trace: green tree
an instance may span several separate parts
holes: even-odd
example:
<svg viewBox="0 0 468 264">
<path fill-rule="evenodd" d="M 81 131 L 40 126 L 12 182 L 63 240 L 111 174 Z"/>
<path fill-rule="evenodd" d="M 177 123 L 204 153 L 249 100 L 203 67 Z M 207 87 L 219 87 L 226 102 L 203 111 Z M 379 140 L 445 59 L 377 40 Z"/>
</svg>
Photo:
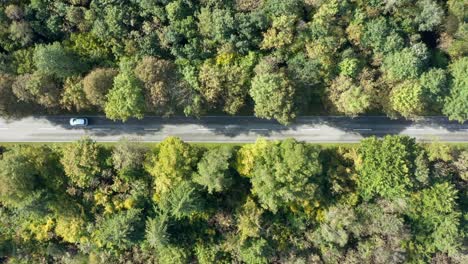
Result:
<svg viewBox="0 0 468 264">
<path fill-rule="evenodd" d="M 269 119 L 274 118 L 284 125 L 289 123 L 296 117 L 294 102 L 295 90 L 285 73 L 280 69 L 274 69 L 277 68 L 276 62 L 272 62 L 267 59 L 263 59 L 256 67 L 250 90 L 250 94 L 255 103 L 254 111 L 256 116 Z"/>
<path fill-rule="evenodd" d="M 212 149 L 204 153 L 198 165 L 198 173 L 194 175 L 193 181 L 201 185 L 207 189 L 210 194 L 214 192 L 222 192 L 227 190 L 231 185 L 233 181 L 231 173 L 230 164 L 233 158 L 234 154 L 232 149 L 226 146 Z"/>
<path fill-rule="evenodd" d="M 410 48 L 406 48 L 402 50 L 388 55 L 384 57 L 383 63 L 381 67 L 387 79 L 391 81 L 402 81 L 402 80 L 418 78 L 422 72 L 426 64 L 427 54 L 427 47 L 423 44 L 420 43 L 415 45 Z"/>
<path fill-rule="evenodd" d="M 244 57 L 239 57 L 238 55 L 231 53 L 224 53 L 219 55 L 214 59 L 206 60 L 201 67 L 199 75 L 200 87 L 200 92 L 208 103 L 216 106 L 221 105 L 224 111 L 230 114 L 235 114 L 244 106 L 248 92 L 253 66 L 256 60 L 256 56 L 252 53 Z"/>
<path fill-rule="evenodd" d="M 370 95 L 359 85 L 354 84 L 351 78 L 343 76 L 339 76 L 334 80 L 329 88 L 329 99 L 339 112 L 341 112 L 347 115 L 354 116 L 363 113 L 370 107 L 371 103 L 370 101 L 371 99 Z"/>
<path fill-rule="evenodd" d="M 114 78 L 118 73 L 117 69 L 107 68 L 96 68 L 86 75 L 83 80 L 83 89 L 87 98 L 91 104 L 102 109 L 106 101 L 106 96 L 108 92 L 112 87 Z"/>
<path fill-rule="evenodd" d="M 19 147 L 16 147 L 11 150 L 4 153 L 2 159 L 0 159 L 0 179 L 2 183 L 0 186 L 0 199 L 5 205 L 10 206 L 21 207 L 30 203 L 35 200 L 40 192 L 40 179 L 38 173 L 30 156 L 26 155 Z"/>
<path fill-rule="evenodd" d="M 65 173 L 74 185 L 83 188 L 87 188 L 95 185 L 98 176 L 102 169 L 100 164 L 101 150 L 98 144 L 88 137 L 86 137 L 78 141 L 68 145 L 63 150 L 63 155 L 61 160 Z"/>
<path fill-rule="evenodd" d="M 262 207 L 276 213 L 279 208 L 286 207 L 292 205 L 306 206 L 309 202 L 318 200 L 318 184 L 320 180 L 318 176 L 321 171 L 321 166 L 318 160 L 319 152 L 314 148 L 303 143 L 298 142 L 292 139 L 288 139 L 280 142 L 265 142 L 261 139 L 255 144 L 264 145 L 261 149 L 254 157 L 253 168 L 248 176 L 252 183 L 252 193 L 257 196 Z"/>
<path fill-rule="evenodd" d="M 87 98 L 83 89 L 82 79 L 78 77 L 70 77 L 65 80 L 62 95 L 60 102 L 62 106 L 66 109 L 70 111 L 75 110 L 78 112 L 80 111 L 89 109 L 91 106 Z"/>
<path fill-rule="evenodd" d="M 417 253 L 422 253 L 422 256 L 427 255 L 440 251 L 452 255 L 460 249 L 462 239 L 460 229 L 460 212 L 458 212 L 456 202 L 457 196 L 457 192 L 452 184 L 446 183 L 438 183 L 429 188 L 424 189 L 414 195 L 411 200 L 408 215 L 412 223 L 412 227 L 415 235 L 413 241 L 415 244 L 413 248 Z M 417 257 L 421 256 L 418 254 Z"/>
<path fill-rule="evenodd" d="M 198 159 L 198 152 L 196 148 L 175 137 L 168 137 L 159 144 L 155 150 L 155 154 L 150 157 L 150 161 L 147 167 L 148 172 L 154 177 L 155 183 L 155 199 L 158 200 L 172 189 L 184 181 L 190 180 L 195 170 Z"/>
<path fill-rule="evenodd" d="M 107 101 L 104 108 L 107 117 L 113 120 L 118 120 L 127 121 L 129 118 L 134 117 L 139 119 L 143 118 L 145 107 L 141 81 L 133 74 L 129 72 L 121 72 L 114 79 L 114 83 L 112 88 L 107 95 Z"/>
<path fill-rule="evenodd" d="M 390 94 L 390 104 L 393 110 L 400 114 L 406 118 L 413 118 L 424 114 L 426 106 L 424 101 L 424 97 L 423 88 L 418 81 L 412 81 L 408 80 L 401 83 L 396 86 L 392 90 Z"/>
<path fill-rule="evenodd" d="M 13 92 L 20 101 L 39 104 L 47 108 L 51 108 L 55 107 L 59 105 L 60 91 L 59 85 L 54 77 L 49 75 L 36 72 L 33 74 L 26 74 L 18 76 L 13 84 L 12 88 Z"/>
<path fill-rule="evenodd" d="M 447 77 L 446 71 L 442 69 L 431 69 L 428 71 L 423 73 L 420 79 L 420 83 L 423 89 L 423 97 L 425 105 L 427 105 L 429 109 L 435 112 L 440 112 L 443 106 L 445 99 L 449 92 L 449 81 Z"/>
<path fill-rule="evenodd" d="M 259 238 L 262 231 L 262 214 L 264 213 L 264 209 L 260 208 L 251 197 L 248 197 L 245 203 L 242 208 L 238 217 L 238 222 L 237 226 L 241 241 L 244 241 L 249 238 Z"/>
<path fill-rule="evenodd" d="M 86 66 L 80 60 L 80 58 L 66 50 L 60 43 L 56 42 L 48 45 L 40 45 L 36 46 L 34 53 L 34 60 L 36 68 L 41 72 L 47 74 L 51 74 L 56 76 L 60 78 L 63 78 L 82 73 L 86 70 Z"/>
<path fill-rule="evenodd" d="M 112 161 L 115 169 L 119 171 L 135 170 L 142 167 L 145 157 L 147 150 L 142 144 L 136 141 L 131 140 L 123 138 L 112 148 Z"/>
<path fill-rule="evenodd" d="M 358 189 L 361 196 L 366 200 L 378 196 L 389 199 L 393 199 L 406 196 L 413 185 L 411 175 L 414 169 L 413 160 L 417 152 L 417 147 L 414 140 L 407 137 L 393 136 L 386 136 L 382 141 L 374 137 L 364 139 L 358 149 L 359 156 L 359 160 L 356 165 L 359 176 L 358 181 Z"/>
<path fill-rule="evenodd" d="M 17 112 L 16 108 L 17 104 L 17 99 L 12 90 L 12 88 L 14 81 L 14 77 L 10 75 L 4 74 L 0 74 L 0 94 L 3 96 L 0 96 L 0 116 L 9 116 Z"/>
<path fill-rule="evenodd" d="M 93 243 L 98 247 L 107 249 L 113 251 L 118 252 L 129 248 L 136 243 L 138 239 L 137 234 L 138 222 L 139 224 L 141 211 L 137 209 L 131 209 L 129 210 L 110 215 L 97 221 L 94 229 L 91 235 Z"/>
<path fill-rule="evenodd" d="M 468 58 L 464 57 L 454 62 L 450 65 L 450 72 L 453 79 L 450 91 L 450 94 L 446 100 L 443 110 L 443 113 L 448 116 L 450 120 L 456 120 L 462 123 L 466 120 L 468 120 Z"/>
</svg>

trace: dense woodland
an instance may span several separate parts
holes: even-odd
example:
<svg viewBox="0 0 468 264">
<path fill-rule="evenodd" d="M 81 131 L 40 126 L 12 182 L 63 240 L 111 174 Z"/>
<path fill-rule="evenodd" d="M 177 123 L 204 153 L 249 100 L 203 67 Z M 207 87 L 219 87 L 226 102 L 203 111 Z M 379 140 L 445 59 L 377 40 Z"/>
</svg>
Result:
<svg viewBox="0 0 468 264">
<path fill-rule="evenodd" d="M 298 115 L 315 114 L 343 114 L 351 116 L 380 113 L 395 117 L 416 118 L 422 115 L 444 115 L 461 122 L 468 119 L 468 8 L 465 0 L 165 0 L 3 0 L 0 5 L 0 114 L 4 116 L 20 116 L 38 112 L 55 113 L 89 113 L 104 112 L 110 119 L 125 120 L 132 117 L 141 118 L 146 114 L 167 116 L 177 114 L 199 116 L 207 113 L 250 114 L 288 124 Z"/>
<path fill-rule="evenodd" d="M 0 262 L 9 263 L 158 263 L 162 264 L 193 263 L 351 263 L 468 263 L 466 239 L 468 215 L 468 149 L 435 142 L 423 145 L 408 137 L 388 136 L 383 139 L 369 138 L 354 146 L 338 147 L 311 145 L 293 140 L 271 141 L 260 139 L 255 143 L 240 146 L 218 145 L 211 146 L 188 144 L 172 136 L 157 144 L 151 145 L 124 140 L 114 145 L 100 145 L 88 138 L 72 143 L 56 145 L 11 145 L 2 149 L 0 163 Z"/>
</svg>

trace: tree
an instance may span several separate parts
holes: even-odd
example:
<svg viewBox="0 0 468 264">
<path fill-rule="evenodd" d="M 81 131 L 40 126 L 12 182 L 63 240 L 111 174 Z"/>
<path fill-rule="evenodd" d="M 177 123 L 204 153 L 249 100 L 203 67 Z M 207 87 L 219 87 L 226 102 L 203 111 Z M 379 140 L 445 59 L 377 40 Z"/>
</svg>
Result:
<svg viewBox="0 0 468 264">
<path fill-rule="evenodd" d="M 329 97 L 332 103 L 338 111 L 343 113 L 347 115 L 354 116 L 365 112 L 371 105 L 370 98 L 369 94 L 366 93 L 360 85 L 354 84 L 351 78 L 343 76 L 339 76 L 334 80 L 329 88 Z"/>
<path fill-rule="evenodd" d="M 155 199 L 158 200 L 172 189 L 184 181 L 190 180 L 195 170 L 198 159 L 198 153 L 197 149 L 190 145 L 175 137 L 168 137 L 159 144 L 156 150 L 156 154 L 150 157 L 150 161 L 147 167 L 148 172 L 154 177 L 155 183 Z"/>
<path fill-rule="evenodd" d="M 240 235 L 240 240 L 243 241 L 247 240 L 249 238 L 259 238 L 262 230 L 262 214 L 264 213 L 264 209 L 260 208 L 251 197 L 248 197 L 245 203 L 242 207 L 241 213 L 239 214 L 237 227 Z"/>
<path fill-rule="evenodd" d="M 461 245 L 462 237 L 459 229 L 460 223 L 460 213 L 458 212 L 456 203 L 457 193 L 453 185 L 446 183 L 438 183 L 429 188 L 424 189 L 417 193 L 412 197 L 408 214 L 411 221 L 415 236 L 414 241 L 415 245 L 414 249 L 415 253 L 430 254 L 440 251 L 451 255 L 458 251 Z"/>
<path fill-rule="evenodd" d="M 68 145 L 64 148 L 61 162 L 64 168 L 65 173 L 73 184 L 81 188 L 86 188 L 91 187 L 96 184 L 99 174 L 101 171 L 100 158 L 101 150 L 98 144 L 89 138 L 86 137 L 76 142 Z"/>
<path fill-rule="evenodd" d="M 413 79 L 418 78 L 425 66 L 425 61 L 427 58 L 427 47 L 423 44 L 420 43 L 415 45 L 410 48 L 406 48 L 402 50 L 388 55 L 384 57 L 383 63 L 381 68 L 385 74 L 386 78 L 391 81 L 402 81 L 408 79 Z"/>
<path fill-rule="evenodd" d="M 293 43 L 294 39 L 295 29 L 295 24 L 297 19 L 295 16 L 281 15 L 281 16 L 273 18 L 273 22 L 271 27 L 263 35 L 263 41 L 261 45 L 262 49 L 270 49 L 274 48 L 279 49 L 284 48 Z"/>
<path fill-rule="evenodd" d="M 219 55 L 214 59 L 206 60 L 201 67 L 199 75 L 200 87 L 200 91 L 208 103 L 216 106 L 221 105 L 224 111 L 232 115 L 237 113 L 245 104 L 246 98 L 250 84 L 251 72 L 254 64 L 256 60 L 256 56 L 252 53 L 244 57 L 240 57 L 233 53 L 224 53 Z"/>
<path fill-rule="evenodd" d="M 13 84 L 12 88 L 13 92 L 20 101 L 28 102 L 32 103 L 36 103 L 43 106 L 47 108 L 52 108 L 58 106 L 59 102 L 60 94 L 60 88 L 56 80 L 53 76 L 36 72 L 33 74 L 26 74 L 18 76 Z"/>
<path fill-rule="evenodd" d="M 304 206 L 312 201 L 316 201 L 318 197 L 318 182 L 320 181 L 318 176 L 321 171 L 321 166 L 318 160 L 318 151 L 312 147 L 296 141 L 292 139 L 288 139 L 280 142 L 264 142 L 260 139 L 256 144 L 264 145 L 253 159 L 253 168 L 248 176 L 252 183 L 252 193 L 257 196 L 262 207 L 276 213 L 278 209 L 290 205 L 295 205 Z"/>
<path fill-rule="evenodd" d="M 82 73 L 86 71 L 86 67 L 80 60 L 77 56 L 73 54 L 68 51 L 58 42 L 54 42 L 53 44 L 45 45 L 40 45 L 36 46 L 34 53 L 34 60 L 36 68 L 42 73 L 54 75 L 60 78 L 63 78 Z"/>
<path fill-rule="evenodd" d="M 415 13 L 416 17 L 414 18 L 414 22 L 418 25 L 417 28 L 420 31 L 431 31 L 435 28 L 441 24 L 444 18 L 444 12 L 437 2 L 433 0 L 417 0 L 417 6 L 421 11 Z"/>
<path fill-rule="evenodd" d="M 361 196 L 365 201 L 379 196 L 388 199 L 393 199 L 406 196 L 413 185 L 413 181 L 411 175 L 414 168 L 413 160 L 417 152 L 417 148 L 414 140 L 407 137 L 393 136 L 386 136 L 382 141 L 374 137 L 364 139 L 358 149 L 359 159 L 356 165 L 359 176 L 358 181 L 358 189 Z"/>
<path fill-rule="evenodd" d="M 63 89 L 62 96 L 60 103 L 66 109 L 70 111 L 75 110 L 78 112 L 89 109 L 91 106 L 84 92 L 83 87 L 82 79 L 78 77 L 70 77 L 65 80 Z"/>
<path fill-rule="evenodd" d="M 118 73 L 117 69 L 107 68 L 96 68 L 86 75 L 83 80 L 83 89 L 85 93 L 86 97 L 92 105 L 102 108 L 106 101 L 106 96 L 108 92 L 112 87 L 114 78 Z"/>
<path fill-rule="evenodd" d="M 0 179 L 2 183 L 0 186 L 0 201 L 7 206 L 20 207 L 29 204 L 35 200 L 40 192 L 40 181 L 38 173 L 30 156 L 27 155 L 18 147 L 4 153 L 2 159 L 0 159 Z"/>
<path fill-rule="evenodd" d="M 13 114 L 16 112 L 15 110 L 17 103 L 17 99 L 12 90 L 12 86 L 14 82 L 14 77 L 10 75 L 4 74 L 0 74 L 0 95 L 1 93 L 0 100 L 0 116 L 8 116 Z"/>
<path fill-rule="evenodd" d="M 401 83 L 394 87 L 390 94 L 390 104 L 393 110 L 397 112 L 406 118 L 414 118 L 421 115 L 425 113 L 426 106 L 424 100 L 423 88 L 418 81 L 412 81 L 408 80 Z"/>
<path fill-rule="evenodd" d="M 186 83 L 181 80 L 182 76 L 178 71 L 175 64 L 171 61 L 148 56 L 139 61 L 135 68 L 135 74 L 144 84 L 145 95 L 147 108 L 148 110 L 159 114 L 168 115 L 175 113 L 177 109 L 185 107 L 190 101 L 192 94 Z"/>
<path fill-rule="evenodd" d="M 117 252 L 130 248 L 137 241 L 136 232 L 137 225 L 140 220 L 141 211 L 137 209 L 131 209 L 110 215 L 97 221 L 95 228 L 91 234 L 92 240 L 97 247 L 111 250 Z"/>
<path fill-rule="evenodd" d="M 296 116 L 293 98 L 294 98 L 295 91 L 285 73 L 280 69 L 275 69 L 275 62 L 270 62 L 264 59 L 256 67 L 250 90 L 250 94 L 255 103 L 254 111 L 256 116 L 269 119 L 273 118 L 284 124 L 290 123 Z"/>
<path fill-rule="evenodd" d="M 234 154 L 232 149 L 224 145 L 223 147 L 211 149 L 204 153 L 203 156 L 198 164 L 198 173 L 194 175 L 193 181 L 203 186 L 207 189 L 210 194 L 214 192 L 221 192 L 225 191 L 229 188 L 233 181 L 232 176 L 230 170 L 230 162 L 232 161 Z"/>
<path fill-rule="evenodd" d="M 452 84 L 450 91 L 450 94 L 446 100 L 443 110 L 443 113 L 448 116 L 450 120 L 456 120 L 462 123 L 466 120 L 468 120 L 468 58 L 465 57 L 458 60 L 451 64 L 449 69 L 453 79 Z"/>
<path fill-rule="evenodd" d="M 425 72 L 421 75 L 420 81 L 423 91 L 423 95 L 424 103 L 429 109 L 437 113 L 441 111 L 444 103 L 445 98 L 449 92 L 449 81 L 446 74 L 446 71 L 442 69 L 430 69 L 429 71 Z"/>
<path fill-rule="evenodd" d="M 119 171 L 135 170 L 143 166 L 144 158 L 145 160 L 146 149 L 141 143 L 124 138 L 122 138 L 115 146 L 112 150 L 112 158 L 113 164 L 115 169 Z"/>
<path fill-rule="evenodd" d="M 129 72 L 122 72 L 115 77 L 113 87 L 107 95 L 107 101 L 104 109 L 107 117 L 113 120 L 118 120 L 127 121 L 129 118 L 134 117 L 139 119 L 143 118 L 145 108 L 141 82 L 137 79 L 135 75 Z"/>
</svg>

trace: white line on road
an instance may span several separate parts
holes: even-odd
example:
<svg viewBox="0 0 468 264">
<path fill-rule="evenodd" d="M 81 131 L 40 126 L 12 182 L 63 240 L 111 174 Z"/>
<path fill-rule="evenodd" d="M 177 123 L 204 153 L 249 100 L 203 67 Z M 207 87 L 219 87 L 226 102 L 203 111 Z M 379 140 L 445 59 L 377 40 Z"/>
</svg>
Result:
<svg viewBox="0 0 468 264">
<path fill-rule="evenodd" d="M 359 131 L 371 131 L 373 130 L 368 128 L 364 128 L 362 129 L 354 129 L 352 130 Z"/>
<path fill-rule="evenodd" d="M 213 131 L 216 129 L 212 128 L 199 128 L 196 130 L 203 131 Z"/>
<path fill-rule="evenodd" d="M 92 130 L 104 131 L 105 130 L 110 130 L 110 128 L 92 128 Z"/>
</svg>

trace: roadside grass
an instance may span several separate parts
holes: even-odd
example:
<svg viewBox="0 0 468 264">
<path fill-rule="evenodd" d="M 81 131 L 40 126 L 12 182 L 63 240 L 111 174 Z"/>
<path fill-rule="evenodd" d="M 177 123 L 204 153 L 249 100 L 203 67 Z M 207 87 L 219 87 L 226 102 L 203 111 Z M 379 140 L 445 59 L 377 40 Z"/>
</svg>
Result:
<svg viewBox="0 0 468 264">
<path fill-rule="evenodd" d="M 72 143 L 70 142 L 0 142 L 0 147 L 7 148 L 16 145 L 30 145 L 37 146 L 46 145 L 61 146 Z M 189 144 L 200 147 L 206 148 L 208 149 L 225 145 L 233 147 L 240 147 L 247 144 L 254 144 L 252 143 L 211 143 L 193 142 L 189 142 Z M 340 147 L 345 148 L 350 148 L 359 146 L 360 143 L 307 143 L 313 146 L 318 146 L 325 149 L 331 149 Z M 437 142 L 439 143 L 447 145 L 455 149 L 468 149 L 468 143 L 460 142 Z M 98 142 L 98 144 L 104 147 L 111 147 L 118 142 Z M 152 147 L 157 146 L 158 142 L 142 142 L 140 143 L 147 147 Z M 427 146 L 427 142 L 423 142 L 425 143 L 419 143 L 423 146 Z"/>
</svg>

